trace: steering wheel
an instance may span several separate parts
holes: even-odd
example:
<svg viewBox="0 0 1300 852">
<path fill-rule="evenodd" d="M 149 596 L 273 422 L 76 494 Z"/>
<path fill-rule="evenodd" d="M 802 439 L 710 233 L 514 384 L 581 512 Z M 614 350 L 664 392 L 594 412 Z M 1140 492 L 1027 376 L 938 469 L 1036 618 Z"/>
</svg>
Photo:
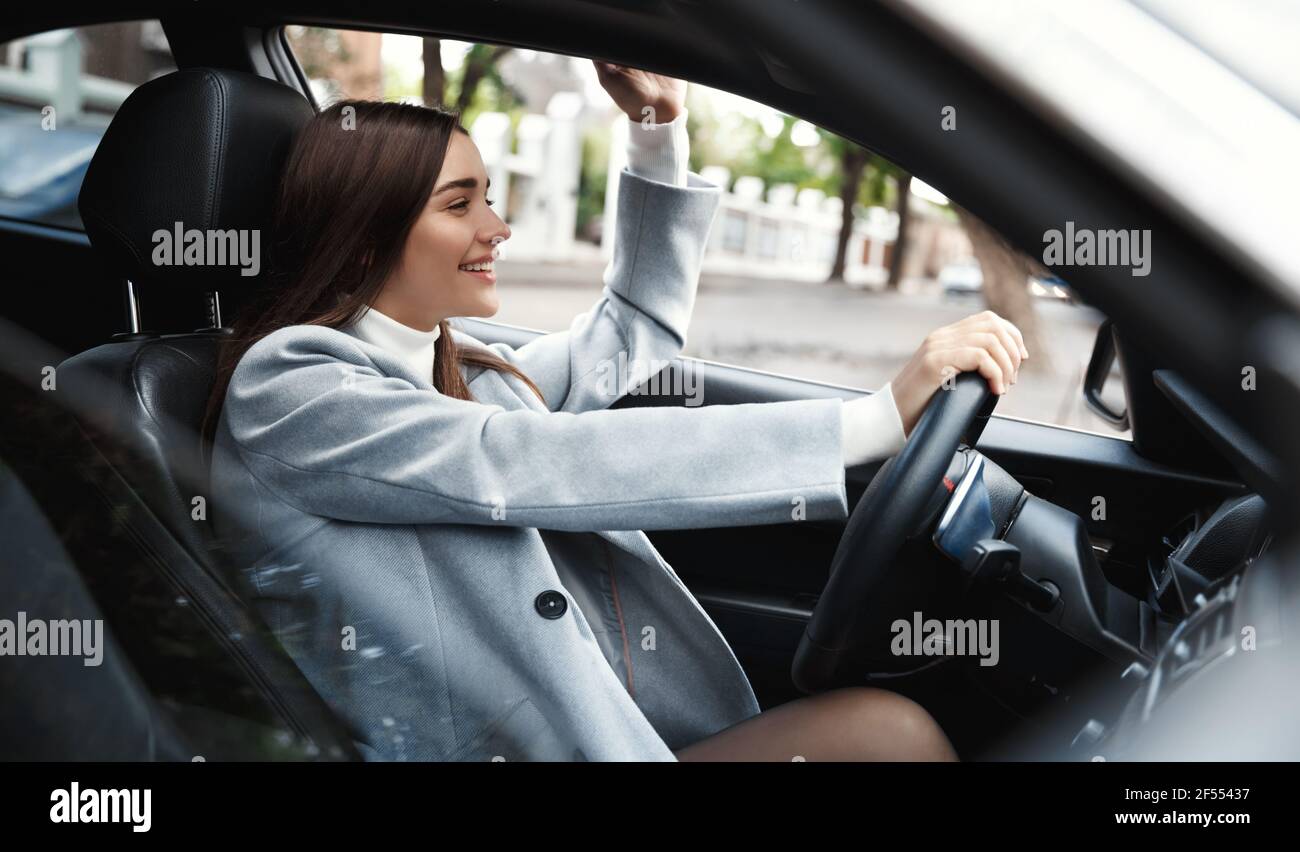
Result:
<svg viewBox="0 0 1300 852">
<path fill-rule="evenodd" d="M 794 658 L 791 675 L 796 686 L 806 694 L 861 680 L 864 673 L 851 671 L 875 621 L 869 616 L 874 598 L 903 567 L 894 564 L 905 539 L 914 534 L 932 513 L 934 497 L 961 443 L 975 444 L 997 401 L 983 377 L 971 371 L 958 374 L 951 389 L 936 390 L 901 452 L 883 465 L 853 510 L 832 561 L 830 579 L 819 598 Z"/>
</svg>

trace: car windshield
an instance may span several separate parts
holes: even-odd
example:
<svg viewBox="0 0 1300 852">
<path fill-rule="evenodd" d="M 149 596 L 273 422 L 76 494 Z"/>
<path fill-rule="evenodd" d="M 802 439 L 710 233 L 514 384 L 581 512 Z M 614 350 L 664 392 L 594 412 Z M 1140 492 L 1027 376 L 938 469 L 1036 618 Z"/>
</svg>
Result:
<svg viewBox="0 0 1300 852">
<path fill-rule="evenodd" d="M 1095 148 L 1187 218 L 1291 300 L 1300 303 L 1300 256 L 1293 250 L 1295 217 L 1290 207 L 1300 190 L 1300 169 L 1294 168 L 1294 153 L 1300 149 L 1300 88 L 1290 51 L 1300 39 L 1300 6 L 1281 0 L 1262 0 L 1250 4 L 1177 0 L 967 0 L 895 0 L 898 7 L 927 29 L 940 32 L 978 65 L 1027 97 L 1042 114 Z"/>
</svg>

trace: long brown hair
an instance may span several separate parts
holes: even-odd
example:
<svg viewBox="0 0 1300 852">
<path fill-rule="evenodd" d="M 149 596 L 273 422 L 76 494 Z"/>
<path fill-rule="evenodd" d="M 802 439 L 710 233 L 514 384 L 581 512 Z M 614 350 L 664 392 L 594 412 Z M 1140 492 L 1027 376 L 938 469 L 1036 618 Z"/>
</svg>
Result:
<svg viewBox="0 0 1300 852">
<path fill-rule="evenodd" d="M 269 251 L 268 281 L 232 324 L 232 333 L 223 339 L 213 389 L 207 404 L 202 430 L 206 443 L 211 444 L 230 380 L 241 357 L 261 338 L 287 325 L 311 324 L 337 328 L 350 324 L 377 298 L 390 273 L 397 268 L 408 235 L 432 193 L 454 131 L 467 134 L 457 112 L 402 103 L 350 100 L 337 103 L 313 117 L 296 138 L 277 192 Z M 491 353 L 460 347 L 454 342 L 446 319 L 436 343 L 433 385 L 440 393 L 464 400 L 474 400 L 459 369 L 462 364 L 478 365 L 517 376 L 545 401 L 537 385 L 513 365 Z"/>
</svg>

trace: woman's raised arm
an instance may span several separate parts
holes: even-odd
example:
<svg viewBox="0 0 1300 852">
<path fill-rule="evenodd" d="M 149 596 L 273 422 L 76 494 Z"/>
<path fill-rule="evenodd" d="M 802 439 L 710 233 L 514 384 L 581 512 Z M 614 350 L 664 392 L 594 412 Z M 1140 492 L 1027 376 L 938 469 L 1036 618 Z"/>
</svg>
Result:
<svg viewBox="0 0 1300 852">
<path fill-rule="evenodd" d="M 593 63 L 602 86 L 628 118 L 628 166 L 619 173 L 612 261 L 604 272 L 604 287 L 594 306 L 574 319 L 568 329 L 539 337 L 516 350 L 504 343 L 492 343 L 489 348 L 518 367 L 539 385 L 551 410 L 575 413 L 606 408 L 657 370 L 653 368 L 681 354 L 693 308 L 704 248 L 721 200 L 721 189 L 687 170 L 689 142 L 686 132 L 686 81 L 599 61 Z"/>
<path fill-rule="evenodd" d="M 665 362 L 678 356 L 683 348 L 695 300 L 704 249 L 721 200 L 721 189 L 692 173 L 683 188 L 645 178 L 624 169 L 619 182 L 613 258 L 604 271 L 602 294 L 591 308 L 574 319 L 568 329 L 543 335 L 516 349 L 504 343 L 492 343 L 487 348 L 518 367 L 540 387 L 551 410 L 573 413 L 607 408 L 626 390 L 648 379 L 647 370 L 654 361 Z M 618 381 L 611 381 L 626 364 L 632 368 Z"/>
</svg>

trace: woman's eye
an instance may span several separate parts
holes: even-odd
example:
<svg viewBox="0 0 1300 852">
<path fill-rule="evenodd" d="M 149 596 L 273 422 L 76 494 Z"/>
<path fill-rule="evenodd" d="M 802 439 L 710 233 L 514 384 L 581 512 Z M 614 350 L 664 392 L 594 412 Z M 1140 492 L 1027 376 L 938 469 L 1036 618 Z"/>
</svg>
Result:
<svg viewBox="0 0 1300 852">
<path fill-rule="evenodd" d="M 469 204 L 468 198 L 450 206 L 449 209 L 463 210 L 468 208 Z M 486 204 L 490 206 L 494 204 L 494 201 L 490 199 L 485 199 Z"/>
</svg>

